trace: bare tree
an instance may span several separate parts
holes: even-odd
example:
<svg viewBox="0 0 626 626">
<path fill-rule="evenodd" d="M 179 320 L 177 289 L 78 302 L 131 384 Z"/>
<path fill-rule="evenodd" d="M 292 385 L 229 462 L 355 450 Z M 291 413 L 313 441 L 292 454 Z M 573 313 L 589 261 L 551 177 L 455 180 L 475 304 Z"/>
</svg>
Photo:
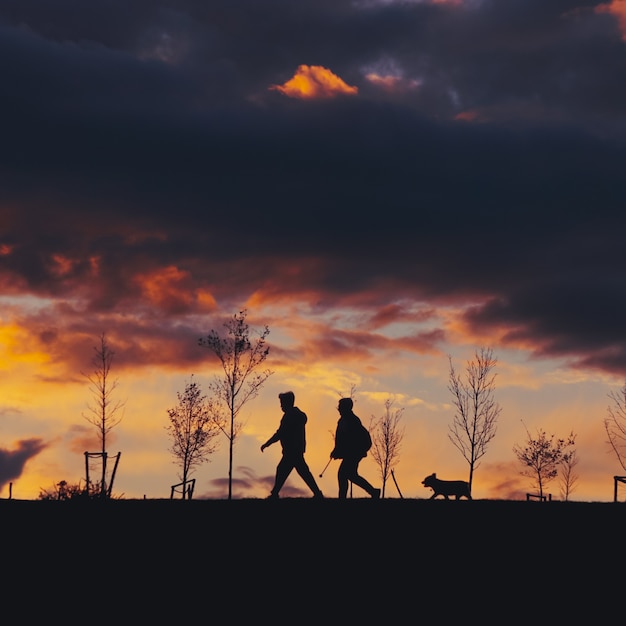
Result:
<svg viewBox="0 0 626 626">
<path fill-rule="evenodd" d="M 388 398 L 385 402 L 385 413 L 379 418 L 372 416 L 370 423 L 370 430 L 372 437 L 372 447 L 369 453 L 378 466 L 382 482 L 381 498 L 385 498 L 386 483 L 393 469 L 398 463 L 401 444 L 404 434 L 404 428 L 399 425 L 405 408 L 393 409 L 394 399 Z"/>
<path fill-rule="evenodd" d="M 563 500 L 568 501 L 571 494 L 574 490 L 578 481 L 579 475 L 575 472 L 575 468 L 579 461 L 576 449 L 572 449 L 569 451 L 564 453 L 560 465 L 560 492 Z"/>
<path fill-rule="evenodd" d="M 491 374 L 497 363 L 490 348 L 483 347 L 475 352 L 475 359 L 467 362 L 465 380 L 456 372 L 450 356 L 449 383 L 448 388 L 452 394 L 455 413 L 448 436 L 453 445 L 459 450 L 469 465 L 469 486 L 471 494 L 474 472 L 479 466 L 479 460 L 485 455 L 489 443 L 496 435 L 498 417 L 502 409 L 495 399 L 495 374 Z"/>
<path fill-rule="evenodd" d="M 206 395 L 203 395 L 199 384 L 193 380 L 193 374 L 183 393 L 177 392 L 178 404 L 173 408 L 167 410 L 170 423 L 166 428 L 172 440 L 171 451 L 180 467 L 178 478 L 183 482 L 182 499 L 186 499 L 187 491 L 187 482 L 197 466 L 209 460 L 209 456 L 217 449 L 218 442 L 213 441 L 224 427 L 213 419 L 213 414 Z"/>
<path fill-rule="evenodd" d="M 209 386 L 212 393 L 211 404 L 215 422 L 228 424 L 222 429 L 229 442 L 228 499 L 232 499 L 232 483 L 233 451 L 235 440 L 241 428 L 241 424 L 237 421 L 237 416 L 244 405 L 256 396 L 264 383 L 273 372 L 268 369 L 258 372 L 254 371 L 266 360 L 270 349 L 265 340 L 270 330 L 267 326 L 259 333 L 255 342 L 250 341 L 250 329 L 246 321 L 247 311 L 243 309 L 226 323 L 227 335 L 222 338 L 215 330 L 211 330 L 207 336 L 199 339 L 199 345 L 207 348 L 219 358 L 223 371 L 223 377 L 215 376 Z"/>
<path fill-rule="evenodd" d="M 100 341 L 98 346 L 94 346 L 94 356 L 92 361 L 95 370 L 90 374 L 83 374 L 89 382 L 93 400 L 88 405 L 88 413 L 82 415 L 85 419 L 96 427 L 101 446 L 102 468 L 101 479 L 99 487 L 100 496 L 105 497 L 110 490 L 107 486 L 106 470 L 107 451 L 106 446 L 108 433 L 122 420 L 125 401 L 114 400 L 113 396 L 119 381 L 111 378 L 111 369 L 115 354 L 109 344 L 105 332 L 100 335 Z M 90 484 L 85 487 L 90 490 Z"/>
<path fill-rule="evenodd" d="M 572 433 L 565 439 L 556 439 L 554 434 L 548 436 L 543 429 L 537 429 L 537 435 L 534 439 L 526 428 L 527 438 L 524 446 L 516 445 L 512 448 L 518 460 L 524 467 L 520 474 L 533 479 L 533 486 L 537 488 L 540 498 L 543 498 L 544 487 L 558 475 L 558 470 L 564 459 L 571 458 L 565 455 L 571 455 L 576 436 Z"/>
<path fill-rule="evenodd" d="M 604 426 L 608 436 L 609 443 L 617 458 L 623 470 L 626 470 L 626 380 L 623 386 L 619 391 L 611 391 L 608 395 L 612 402 L 607 409 L 608 416 L 604 419 Z"/>
</svg>

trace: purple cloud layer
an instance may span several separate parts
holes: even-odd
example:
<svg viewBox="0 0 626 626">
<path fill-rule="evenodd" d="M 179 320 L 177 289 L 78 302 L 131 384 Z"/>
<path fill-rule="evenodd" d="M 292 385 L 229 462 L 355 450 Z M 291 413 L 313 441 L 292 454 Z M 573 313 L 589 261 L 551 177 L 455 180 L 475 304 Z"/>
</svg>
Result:
<svg viewBox="0 0 626 626">
<path fill-rule="evenodd" d="M 324 310 L 350 303 L 374 323 L 385 306 L 399 301 L 468 306 L 463 320 L 475 331 L 496 331 L 504 344 L 532 346 L 537 355 L 563 357 L 575 366 L 626 375 L 626 254 L 623 239 L 626 223 L 625 44 L 615 14 L 596 10 L 601 2 L 554 0 L 496 0 L 458 4 L 350 2 L 157 2 L 5 0 L 0 8 L 0 71 L 6 88 L 0 106 L 3 142 L 0 156 L 0 284 L 5 295 L 34 295 L 64 303 L 22 319 L 52 351 L 64 351 L 59 328 L 96 336 L 118 311 L 118 333 L 128 338 L 129 359 L 150 361 L 155 355 L 142 354 L 138 337 L 159 334 L 162 354 L 188 364 L 198 359 L 196 316 L 226 313 L 257 292 L 270 299 L 301 299 Z M 288 81 L 301 63 L 325 67 L 359 91 L 357 96 L 307 101 L 292 99 L 268 87 Z M 390 91 L 367 75 L 390 76 L 405 88 Z"/>
</svg>

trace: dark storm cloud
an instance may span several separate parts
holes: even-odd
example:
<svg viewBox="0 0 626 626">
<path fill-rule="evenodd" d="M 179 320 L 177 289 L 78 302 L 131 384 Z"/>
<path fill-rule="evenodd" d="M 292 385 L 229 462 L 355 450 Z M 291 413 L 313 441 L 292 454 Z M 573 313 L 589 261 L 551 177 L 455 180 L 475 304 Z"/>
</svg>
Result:
<svg viewBox="0 0 626 626">
<path fill-rule="evenodd" d="M 467 2 L 463 5 L 419 3 L 287 2 L 35 2 L 14 0 L 0 6 L 0 73 L 8 91 L 0 106 L 4 150 L 0 154 L 0 209 L 3 219 L 0 277 L 6 289 L 77 298 L 83 310 L 105 312 L 123 306 L 165 317 L 194 310 L 194 304 L 176 296 L 147 304 L 142 284 L 167 265 L 187 273 L 181 280 L 187 290 L 209 285 L 215 297 L 241 302 L 262 284 L 268 293 L 317 294 L 333 302 L 377 288 L 368 306 L 377 307 L 401 297 L 462 304 L 484 299 L 488 304 L 468 312 L 467 321 L 479 328 L 498 326 L 509 341 L 531 342 L 540 354 L 564 356 L 578 364 L 626 373 L 626 342 L 621 327 L 626 261 L 623 252 L 626 146 L 624 129 L 626 50 L 615 16 L 594 10 L 600 2 L 553 0 Z M 325 66 L 360 93 L 323 101 L 292 100 L 267 87 L 288 81 L 301 63 Z M 367 80 L 366 74 L 395 74 L 407 87 L 393 93 Z M 289 280 L 280 270 L 319 257 L 315 268 Z M 93 259 L 99 259 L 99 280 L 93 281 Z M 72 260 L 61 271 L 59 257 Z"/>
<path fill-rule="evenodd" d="M 16 442 L 16 446 L 14 450 L 0 449 L 0 490 L 4 488 L 10 482 L 20 477 L 27 462 L 36 456 L 48 446 L 41 438 L 31 438 Z"/>
</svg>

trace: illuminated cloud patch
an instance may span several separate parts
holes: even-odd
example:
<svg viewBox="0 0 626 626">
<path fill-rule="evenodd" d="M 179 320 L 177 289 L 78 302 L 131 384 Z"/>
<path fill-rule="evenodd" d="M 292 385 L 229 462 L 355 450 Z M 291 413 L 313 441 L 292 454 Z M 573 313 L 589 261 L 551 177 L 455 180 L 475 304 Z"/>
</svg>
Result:
<svg viewBox="0 0 626 626">
<path fill-rule="evenodd" d="M 392 75 L 382 75 L 375 72 L 369 72 L 365 77 L 371 84 L 384 90 L 390 92 L 403 92 L 415 89 L 421 85 L 420 81 L 413 79 L 406 79 L 400 76 Z"/>
<path fill-rule="evenodd" d="M 455 117 L 456 120 L 465 121 L 471 122 L 477 120 L 479 117 L 479 113 L 474 110 L 468 110 L 457 114 Z"/>
<path fill-rule="evenodd" d="M 68 444 L 68 448 L 74 453 L 78 455 L 83 455 L 85 450 L 93 450 L 98 449 L 97 446 L 100 445 L 94 430 L 91 426 L 73 424 L 68 430 L 70 438 Z"/>
<path fill-rule="evenodd" d="M 153 304 L 169 312 L 181 312 L 189 309 L 193 303 L 192 295 L 189 287 L 190 279 L 188 273 L 180 270 L 176 267 L 170 266 L 155 271 L 148 274 L 140 275 L 135 279 L 140 285 L 144 297 Z"/>
<path fill-rule="evenodd" d="M 622 35 L 622 39 L 626 41 L 626 0 L 611 0 L 610 2 L 596 6 L 596 12 L 601 13 L 608 13 L 612 15 L 617 19 Z"/>
<path fill-rule="evenodd" d="M 422 80 L 414 78 L 407 78 L 406 73 L 403 67 L 403 63 L 385 54 L 375 62 L 363 67 L 362 72 L 367 82 L 371 85 L 390 94 L 402 94 L 416 89 L 422 85 Z"/>
<path fill-rule="evenodd" d="M 349 95 L 356 95 L 358 92 L 358 88 L 347 84 L 343 80 L 328 69 L 321 66 L 316 66 L 300 65 L 293 77 L 282 85 L 272 85 L 268 89 L 278 91 L 291 98 L 308 99 L 314 99 L 331 98 L 342 94 Z"/>
<path fill-rule="evenodd" d="M 41 368 L 48 360 L 48 356 L 41 348 L 36 338 L 37 333 L 33 332 L 33 328 L 28 328 L 15 321 L 8 321 L 10 322 L 0 324 L 0 358 L 3 365 L 0 369 L 5 370 L 12 370 L 19 364 L 33 364 Z M 6 368 L 3 364 L 7 364 Z"/>
<path fill-rule="evenodd" d="M 64 256 L 60 254 L 53 254 L 52 257 L 53 265 L 51 268 L 51 273 L 55 276 L 60 278 L 66 275 L 70 274 L 77 262 Z"/>
</svg>

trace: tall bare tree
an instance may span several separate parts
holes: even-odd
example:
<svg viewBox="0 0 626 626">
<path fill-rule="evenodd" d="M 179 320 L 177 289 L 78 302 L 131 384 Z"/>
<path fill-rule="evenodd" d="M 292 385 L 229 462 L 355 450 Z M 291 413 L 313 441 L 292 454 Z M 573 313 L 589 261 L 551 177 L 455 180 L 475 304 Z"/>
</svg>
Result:
<svg viewBox="0 0 626 626">
<path fill-rule="evenodd" d="M 175 461 L 179 466 L 179 479 L 183 482 L 182 499 L 186 499 L 188 493 L 187 484 L 190 477 L 199 465 L 209 460 L 209 456 L 218 448 L 218 442 L 214 439 L 224 427 L 214 420 L 210 405 L 199 384 L 193 380 L 193 374 L 186 385 L 183 393 L 177 392 L 178 404 L 174 407 L 167 410 L 170 423 L 166 428 L 172 440 L 170 450 L 175 457 Z"/>
<path fill-rule="evenodd" d="M 564 501 L 568 501 L 577 484 L 579 477 L 575 470 L 579 460 L 576 449 L 571 449 L 563 454 L 563 457 L 560 464 L 560 470 L 559 474 L 560 480 L 560 489 L 561 495 Z"/>
<path fill-rule="evenodd" d="M 244 405 L 256 396 L 264 383 L 273 372 L 267 368 L 259 372 L 255 371 L 266 360 L 270 349 L 266 342 L 269 329 L 266 325 L 253 342 L 250 338 L 250 328 L 246 321 L 247 313 L 245 308 L 224 324 L 228 334 L 223 338 L 215 330 L 211 330 L 207 336 L 199 339 L 199 345 L 208 348 L 219 360 L 223 370 L 223 377 L 215 376 L 209 386 L 212 394 L 211 403 L 215 421 L 220 424 L 224 419 L 226 426 L 222 429 L 229 442 L 228 499 L 232 499 L 232 483 L 233 451 L 235 440 L 241 428 L 241 423 L 237 421 L 237 417 Z"/>
<path fill-rule="evenodd" d="M 399 425 L 405 408 L 393 408 L 394 400 L 389 398 L 384 402 L 385 412 L 381 417 L 372 416 L 370 423 L 370 430 L 372 438 L 372 447 L 369 454 L 378 466 L 382 482 L 381 498 L 385 498 L 386 483 L 393 469 L 397 465 L 405 428 Z"/>
<path fill-rule="evenodd" d="M 537 429 L 536 437 L 532 436 L 526 428 L 527 437 L 525 445 L 521 446 L 517 444 L 513 447 L 513 451 L 524 468 L 520 473 L 532 479 L 533 486 L 537 488 L 540 498 L 543 498 L 545 486 L 558 475 L 558 469 L 565 459 L 572 458 L 567 456 L 572 454 L 576 436 L 572 433 L 565 439 L 556 439 L 554 434 L 548 436 L 543 429 Z"/>
<path fill-rule="evenodd" d="M 619 391 L 611 391 L 608 395 L 612 402 L 607 409 L 607 416 L 604 420 L 604 426 L 608 436 L 609 443 L 617 458 L 623 470 L 626 470 L 626 380 L 623 386 Z"/>
<path fill-rule="evenodd" d="M 449 356 L 449 383 L 448 388 L 452 394 L 455 411 L 453 421 L 449 427 L 449 439 L 461 453 L 469 465 L 469 486 L 471 494 L 474 472 L 479 466 L 479 461 L 486 453 L 488 445 L 497 433 L 497 420 L 502 408 L 495 400 L 495 376 L 492 372 L 498 362 L 490 348 L 483 347 L 476 351 L 474 360 L 467 361 L 465 381 L 456 371 Z"/>
<path fill-rule="evenodd" d="M 108 492 L 107 483 L 107 458 L 108 454 L 106 449 L 107 437 L 111 430 L 122 420 L 125 401 L 115 400 L 114 393 L 118 386 L 118 380 L 111 377 L 111 368 L 114 360 L 115 352 L 111 349 L 105 331 L 99 336 L 99 345 L 94 346 L 94 355 L 92 359 L 93 372 L 89 374 L 83 374 L 89 382 L 92 395 L 92 402 L 88 403 L 88 413 L 82 415 L 85 419 L 96 427 L 100 443 L 102 460 L 102 470 L 99 488 L 101 498 L 105 497 Z M 87 487 L 88 491 L 90 487 L 88 483 Z"/>
</svg>

